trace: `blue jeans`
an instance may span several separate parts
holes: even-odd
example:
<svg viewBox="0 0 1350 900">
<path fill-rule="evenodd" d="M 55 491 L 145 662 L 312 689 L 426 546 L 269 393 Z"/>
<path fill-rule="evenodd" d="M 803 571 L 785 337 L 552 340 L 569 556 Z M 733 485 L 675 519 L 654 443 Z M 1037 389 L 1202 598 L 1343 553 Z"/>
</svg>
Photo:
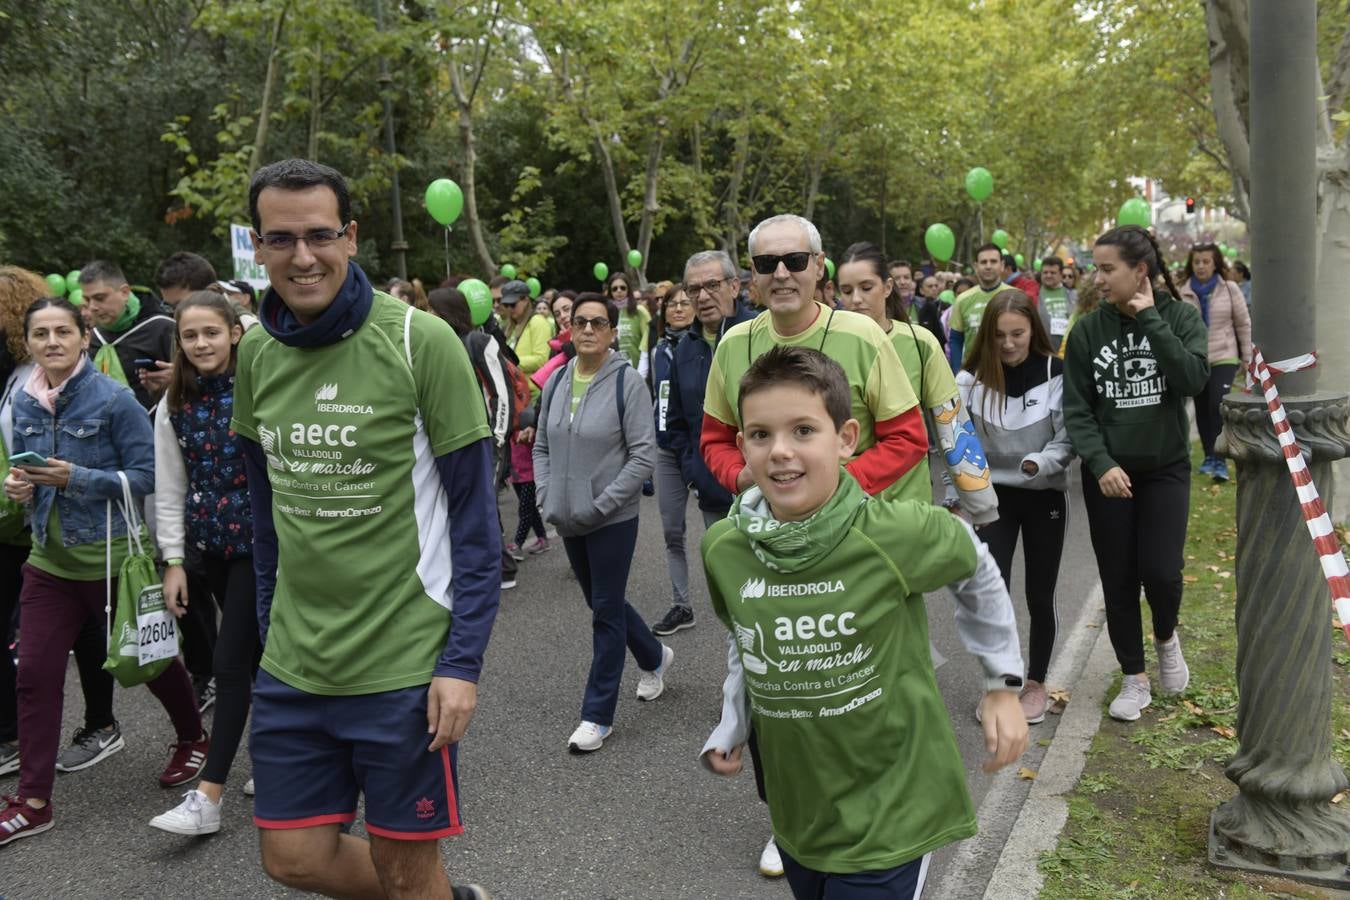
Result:
<svg viewBox="0 0 1350 900">
<path fill-rule="evenodd" d="M 604 726 L 612 726 L 627 647 L 642 670 L 653 671 L 661 665 L 663 648 L 638 613 L 625 599 L 626 583 L 638 533 L 638 518 L 629 520 L 609 525 L 580 537 L 564 537 L 563 542 L 570 563 L 592 612 L 593 656 L 581 712 L 582 719 Z"/>
<path fill-rule="evenodd" d="M 931 853 L 894 868 L 845 874 L 826 873 L 804 867 L 779 847 L 787 881 L 796 900 L 913 900 L 921 895 L 926 877 Z"/>
</svg>

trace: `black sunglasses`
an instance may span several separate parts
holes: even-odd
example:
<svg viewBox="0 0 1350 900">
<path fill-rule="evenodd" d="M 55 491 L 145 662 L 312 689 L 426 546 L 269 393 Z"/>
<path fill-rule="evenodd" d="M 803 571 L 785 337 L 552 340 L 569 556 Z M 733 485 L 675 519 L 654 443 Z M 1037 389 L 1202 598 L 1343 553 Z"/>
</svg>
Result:
<svg viewBox="0 0 1350 900">
<path fill-rule="evenodd" d="M 772 275 L 776 270 L 781 262 L 789 272 L 801 272 L 805 270 L 814 254 L 809 251 L 799 251 L 781 255 L 762 254 L 752 257 L 752 264 L 757 273 L 763 275 Z"/>
</svg>

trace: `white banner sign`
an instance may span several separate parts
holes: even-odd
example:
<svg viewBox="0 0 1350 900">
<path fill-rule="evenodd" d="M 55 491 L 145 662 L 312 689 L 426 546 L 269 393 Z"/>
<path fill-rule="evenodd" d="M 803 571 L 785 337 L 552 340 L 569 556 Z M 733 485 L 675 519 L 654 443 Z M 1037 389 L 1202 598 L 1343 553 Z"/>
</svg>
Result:
<svg viewBox="0 0 1350 900">
<path fill-rule="evenodd" d="M 270 284 L 264 267 L 255 262 L 253 245 L 250 236 L 250 228 L 246 225 L 231 224 L 230 232 L 234 279 L 246 281 L 261 292 L 267 289 Z"/>
</svg>

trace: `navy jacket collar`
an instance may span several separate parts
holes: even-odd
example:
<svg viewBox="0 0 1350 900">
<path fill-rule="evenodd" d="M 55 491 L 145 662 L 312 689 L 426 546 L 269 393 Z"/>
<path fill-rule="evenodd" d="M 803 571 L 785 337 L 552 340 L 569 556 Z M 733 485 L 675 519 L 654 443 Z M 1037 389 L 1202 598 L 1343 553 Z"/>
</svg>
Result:
<svg viewBox="0 0 1350 900">
<path fill-rule="evenodd" d="M 330 305 L 316 320 L 307 325 L 301 323 L 272 287 L 268 287 L 260 303 L 260 322 L 268 333 L 283 344 L 294 347 L 315 347 L 333 344 L 353 334 L 367 318 L 373 304 L 373 290 L 365 274 L 355 262 L 349 262 L 346 280 Z"/>
</svg>

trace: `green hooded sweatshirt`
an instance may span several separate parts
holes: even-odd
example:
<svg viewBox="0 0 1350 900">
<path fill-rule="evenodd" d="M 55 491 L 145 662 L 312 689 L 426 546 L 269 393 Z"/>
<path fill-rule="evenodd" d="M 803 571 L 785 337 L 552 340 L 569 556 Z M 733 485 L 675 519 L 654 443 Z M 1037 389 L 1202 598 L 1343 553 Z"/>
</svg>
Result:
<svg viewBox="0 0 1350 900">
<path fill-rule="evenodd" d="M 753 726 L 758 736 L 775 839 L 798 863 L 820 871 L 844 873 L 892 868 L 975 832 L 976 820 L 966 786 L 964 768 L 932 666 L 923 593 L 971 576 L 977 565 L 976 548 L 962 525 L 945 510 L 921 501 L 890 501 L 867 496 L 849 472 L 841 471 L 837 493 L 809 519 L 795 523 L 775 520 L 758 486 L 738 496 L 729 514 L 706 532 L 701 547 L 713 609 L 734 636 L 744 668 Z"/>
<path fill-rule="evenodd" d="M 1129 318 L 1108 301 L 1079 319 L 1069 334 L 1064 369 L 1064 412 L 1068 434 L 1076 451 L 1097 479 L 1117 465 L 1129 472 L 1150 472 L 1189 458 L 1189 422 L 1185 401 L 1202 391 L 1209 379 L 1207 330 L 1198 311 L 1163 292 L 1155 292 L 1155 306 Z"/>
</svg>

